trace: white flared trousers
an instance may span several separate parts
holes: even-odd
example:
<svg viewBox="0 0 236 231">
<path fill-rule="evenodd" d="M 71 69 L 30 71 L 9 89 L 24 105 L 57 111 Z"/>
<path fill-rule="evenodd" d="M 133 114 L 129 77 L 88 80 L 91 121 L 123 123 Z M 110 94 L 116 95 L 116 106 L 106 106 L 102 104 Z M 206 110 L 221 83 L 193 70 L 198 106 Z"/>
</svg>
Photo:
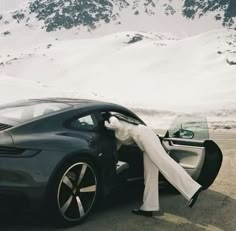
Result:
<svg viewBox="0 0 236 231">
<path fill-rule="evenodd" d="M 137 125 L 139 126 L 134 126 L 131 132 L 134 140 L 138 146 L 143 152 L 144 157 L 144 178 L 145 188 L 143 198 L 143 204 L 140 209 L 147 211 L 158 211 L 160 207 L 159 204 L 159 191 L 158 182 L 159 170 L 165 178 L 189 201 L 192 197 L 201 186 L 201 185 L 194 181 L 188 173 L 174 160 L 167 154 L 162 145 L 159 138 L 157 136 L 151 129 L 143 125 Z"/>
</svg>

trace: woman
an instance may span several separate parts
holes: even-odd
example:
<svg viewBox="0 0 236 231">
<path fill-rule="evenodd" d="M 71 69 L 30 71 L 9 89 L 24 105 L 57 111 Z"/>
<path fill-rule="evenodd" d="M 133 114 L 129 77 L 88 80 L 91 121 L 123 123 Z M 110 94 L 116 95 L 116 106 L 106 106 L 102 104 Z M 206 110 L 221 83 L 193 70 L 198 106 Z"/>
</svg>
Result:
<svg viewBox="0 0 236 231">
<path fill-rule="evenodd" d="M 143 205 L 138 209 L 134 209 L 133 213 L 137 215 L 152 216 L 154 211 L 159 211 L 159 199 L 158 180 L 159 170 L 167 180 L 189 201 L 189 207 L 192 207 L 196 201 L 200 192 L 202 191 L 202 187 L 195 181 L 191 178 L 185 170 L 166 153 L 158 137 L 151 129 L 146 126 L 139 124 L 134 124 L 124 120 L 115 116 L 110 116 L 105 122 L 105 127 L 114 131 L 119 146 L 123 144 L 127 145 L 132 144 L 134 141 L 143 152 L 144 166 L 144 178 L 145 188 L 143 198 Z"/>
</svg>

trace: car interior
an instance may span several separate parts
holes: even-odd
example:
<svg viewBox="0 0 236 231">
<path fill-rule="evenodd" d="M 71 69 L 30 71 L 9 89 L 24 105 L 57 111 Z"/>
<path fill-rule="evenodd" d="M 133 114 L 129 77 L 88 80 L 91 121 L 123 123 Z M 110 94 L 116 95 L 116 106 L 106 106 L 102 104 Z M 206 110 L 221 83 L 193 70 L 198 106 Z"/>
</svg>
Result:
<svg viewBox="0 0 236 231">
<path fill-rule="evenodd" d="M 165 137 L 161 138 L 162 144 L 168 155 L 169 155 L 187 171 L 194 179 L 198 178 L 201 172 L 204 163 L 206 150 L 202 143 L 206 140 L 209 139 L 209 135 L 207 123 L 205 117 L 197 116 L 181 115 L 177 116 L 166 133 Z M 122 145 L 117 151 L 118 160 L 117 165 L 117 171 L 116 169 L 118 175 L 124 175 L 130 180 L 134 179 L 143 178 L 143 154 L 142 152 L 135 143 L 131 145 Z M 116 112 L 110 112 L 106 117 L 113 115 L 117 116 L 118 118 L 122 118 L 128 121 L 136 120 L 123 115 Z"/>
</svg>

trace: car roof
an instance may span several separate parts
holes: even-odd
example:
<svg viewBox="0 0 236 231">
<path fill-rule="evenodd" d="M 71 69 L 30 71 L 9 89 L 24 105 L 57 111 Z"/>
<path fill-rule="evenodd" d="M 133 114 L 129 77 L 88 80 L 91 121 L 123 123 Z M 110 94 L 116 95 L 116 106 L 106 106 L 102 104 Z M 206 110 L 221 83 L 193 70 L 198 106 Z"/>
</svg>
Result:
<svg viewBox="0 0 236 231">
<path fill-rule="evenodd" d="M 96 100 L 89 99 L 73 98 L 72 98 L 71 98 L 49 97 L 51 98 L 40 98 L 23 100 L 17 101 L 6 105 L 2 105 L 2 107 L 7 106 L 22 106 L 30 104 L 50 103 L 61 103 L 66 104 L 71 107 L 64 110 L 68 110 L 87 108 L 102 109 L 107 110 L 112 109 L 121 110 L 128 113 L 134 115 L 132 116 L 138 117 L 131 110 L 125 107 L 118 104 L 107 102 Z M 58 113 L 65 111 L 63 110 Z"/>
<path fill-rule="evenodd" d="M 86 107 L 95 108 L 116 108 L 122 109 L 126 111 L 131 111 L 129 109 L 118 104 L 102 101 L 89 99 L 73 98 L 44 98 L 42 99 L 31 99 L 31 101 L 44 102 L 64 103 L 70 105 L 75 109 L 86 108 Z"/>
<path fill-rule="evenodd" d="M 14 106 L 23 106 L 35 104 L 46 103 L 63 103 L 68 105 L 68 108 L 64 108 L 66 109 L 50 114 L 53 116 L 62 113 L 66 113 L 69 111 L 80 109 L 84 109 L 88 108 L 94 110 L 111 110 L 120 111 L 124 113 L 126 113 L 141 121 L 142 121 L 139 117 L 127 108 L 117 104 L 95 100 L 88 99 L 68 98 L 51 97 L 51 98 L 28 99 L 26 100 L 17 101 L 10 104 L 4 105 L 2 105 L 2 107 L 7 106 L 5 107 Z M 34 120 L 27 121 L 23 123 L 22 124 L 22 125 L 28 123 L 28 122 L 32 122 L 36 120 L 42 119 L 50 115 L 48 113 L 47 115 L 43 115 L 39 117 Z M 11 123 L 13 122 L 9 120 L 4 123 L 12 124 Z"/>
<path fill-rule="evenodd" d="M 29 99 L 29 101 L 43 102 L 47 101 L 51 102 L 66 103 L 74 105 L 82 104 L 87 103 L 85 104 L 89 103 L 102 102 L 100 101 L 88 99 L 74 98 L 67 98 L 53 97 L 49 97 L 51 98 L 47 98 L 33 99 Z"/>
<path fill-rule="evenodd" d="M 62 103 L 70 105 L 74 107 L 75 108 L 80 108 L 90 106 L 94 106 L 98 105 L 102 106 L 117 106 L 122 107 L 122 106 L 115 104 L 101 101 L 89 99 L 73 98 L 65 98 L 55 97 L 52 97 L 48 98 L 40 98 L 23 100 L 17 101 L 6 105 L 19 105 L 17 104 L 25 105 L 35 103 L 45 103 L 49 102 L 54 103 Z M 3 107 L 5 106 L 4 104 Z"/>
</svg>

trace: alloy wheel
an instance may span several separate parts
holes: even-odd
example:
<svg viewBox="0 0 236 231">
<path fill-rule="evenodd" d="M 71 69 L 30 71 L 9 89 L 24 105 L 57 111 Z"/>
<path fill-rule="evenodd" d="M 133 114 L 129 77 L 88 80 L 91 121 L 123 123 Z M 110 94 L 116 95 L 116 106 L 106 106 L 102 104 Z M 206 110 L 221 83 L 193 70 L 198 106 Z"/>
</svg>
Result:
<svg viewBox="0 0 236 231">
<path fill-rule="evenodd" d="M 88 214 L 94 204 L 97 192 L 97 180 L 96 175 L 92 167 L 88 163 L 80 162 L 73 165 L 66 171 L 62 177 L 58 188 L 57 197 L 57 202 L 59 210 L 61 214 L 66 220 L 71 221 L 79 221 Z"/>
</svg>

